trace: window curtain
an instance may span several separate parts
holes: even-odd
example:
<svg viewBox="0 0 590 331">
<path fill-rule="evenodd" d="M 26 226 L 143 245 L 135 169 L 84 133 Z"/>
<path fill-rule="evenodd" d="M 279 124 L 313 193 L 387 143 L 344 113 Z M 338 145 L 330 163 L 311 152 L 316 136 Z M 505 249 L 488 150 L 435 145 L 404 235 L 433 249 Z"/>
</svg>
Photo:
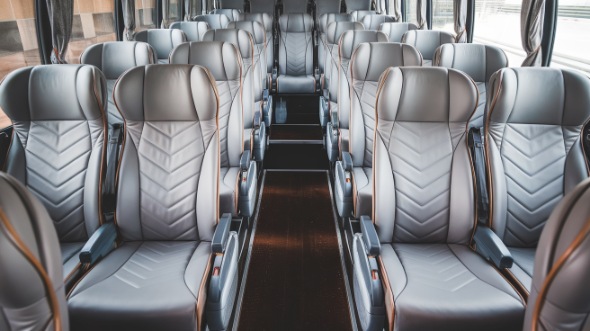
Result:
<svg viewBox="0 0 590 331">
<path fill-rule="evenodd" d="M 467 38 L 466 30 L 467 8 L 467 0 L 454 0 L 453 4 L 454 22 L 454 30 L 456 35 L 455 40 L 458 43 L 462 43 L 466 42 Z"/>
<path fill-rule="evenodd" d="M 51 27 L 52 41 L 53 49 L 51 53 L 51 62 L 54 64 L 59 64 L 66 63 L 65 58 L 72 31 L 73 17 L 73 0 L 47 0 L 46 3 Z"/>
<path fill-rule="evenodd" d="M 523 0 L 521 12 L 521 36 L 523 48 L 526 51 L 527 55 L 521 66 L 542 66 L 542 50 L 541 46 L 543 34 L 543 29 L 545 10 L 545 0 Z"/>
<path fill-rule="evenodd" d="M 193 0 L 184 0 L 184 5 L 185 13 L 184 20 L 186 21 L 190 21 L 192 16 L 193 8 Z"/>
<path fill-rule="evenodd" d="M 401 5 L 401 1 L 403 0 L 391 0 L 389 3 L 389 15 L 393 16 L 396 22 L 401 22 L 402 20 Z"/>
<path fill-rule="evenodd" d="M 169 28 L 169 23 L 170 25 L 169 18 L 169 0 L 161 0 L 162 2 L 162 17 L 161 28 L 165 29 Z"/>
<path fill-rule="evenodd" d="M 123 40 L 130 41 L 134 40 L 135 34 L 136 25 L 135 18 L 135 0 L 122 0 L 122 4 L 124 24 L 125 28 L 123 34 Z"/>
<path fill-rule="evenodd" d="M 426 14 L 426 12 L 427 0 L 417 0 L 417 9 L 416 7 L 417 13 L 417 21 L 418 29 L 427 29 Z"/>
</svg>

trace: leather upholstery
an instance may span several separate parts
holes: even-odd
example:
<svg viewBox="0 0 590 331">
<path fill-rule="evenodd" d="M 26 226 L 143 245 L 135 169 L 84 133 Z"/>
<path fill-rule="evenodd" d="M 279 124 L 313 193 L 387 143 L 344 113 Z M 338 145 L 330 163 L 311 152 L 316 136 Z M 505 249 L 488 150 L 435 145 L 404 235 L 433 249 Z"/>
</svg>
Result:
<svg viewBox="0 0 590 331">
<path fill-rule="evenodd" d="M 402 38 L 404 34 L 410 30 L 415 30 L 419 27 L 413 23 L 403 22 L 383 22 L 379 28 L 379 32 L 380 31 L 387 35 L 389 42 L 402 42 Z"/>
<path fill-rule="evenodd" d="M 85 49 L 80 58 L 81 64 L 90 64 L 99 68 L 104 74 L 107 81 L 108 113 L 108 117 L 107 121 L 110 126 L 116 123 L 122 123 L 122 118 L 114 103 L 112 96 L 113 88 L 120 75 L 130 68 L 141 65 L 153 64 L 157 62 L 155 50 L 148 44 L 143 42 L 130 42 L 109 42 L 92 45 Z"/>
<path fill-rule="evenodd" d="M 330 98 L 335 102 L 337 101 L 338 87 L 338 69 L 339 65 L 338 44 L 341 36 L 344 32 L 352 30 L 364 30 L 362 23 L 356 22 L 334 22 L 329 25 L 325 34 L 326 41 L 325 44 L 326 49 L 324 61 L 325 63 L 324 82 L 324 86 L 327 86 L 330 91 Z"/>
<path fill-rule="evenodd" d="M 114 97 L 126 122 L 125 133 L 118 178 L 116 219 L 122 244 L 91 269 L 72 291 L 69 297 L 70 321 L 73 329 L 88 330 L 161 330 L 174 325 L 174 330 L 195 330 L 203 323 L 202 315 L 204 300 L 203 286 L 206 280 L 211 257 L 210 244 L 219 215 L 218 202 L 219 159 L 220 151 L 217 123 L 218 97 L 213 78 L 206 69 L 198 66 L 182 65 L 151 65 L 132 69 L 123 75 L 115 88 Z"/>
<path fill-rule="evenodd" d="M 243 136 L 244 126 L 242 117 L 243 111 L 242 103 L 241 58 L 237 49 L 234 45 L 228 42 L 212 41 L 208 42 L 185 43 L 176 48 L 171 55 L 171 64 L 184 64 L 199 65 L 207 68 L 215 80 L 219 99 L 218 121 L 220 140 L 220 163 L 222 175 L 220 179 L 220 212 L 237 214 L 238 210 L 237 202 L 239 193 L 236 184 L 239 179 L 240 158 L 243 152 Z M 225 179 L 223 175 L 231 171 L 234 176 Z"/>
<path fill-rule="evenodd" d="M 267 88 L 267 76 L 266 67 L 267 63 L 266 56 L 266 33 L 264 27 L 259 22 L 251 21 L 238 21 L 236 22 L 232 22 L 228 25 L 228 29 L 237 29 L 246 31 L 251 34 L 254 44 L 254 56 L 253 60 L 255 65 L 256 73 L 260 81 L 260 89 Z M 260 100 L 256 101 L 260 103 Z"/>
<path fill-rule="evenodd" d="M 316 20 L 318 27 L 319 40 L 320 44 L 318 47 L 318 67 L 321 73 L 325 73 L 325 67 L 329 66 L 328 55 L 328 48 L 327 43 L 326 34 L 328 27 L 331 23 L 336 22 L 346 21 L 348 22 L 352 20 L 352 17 L 348 14 L 343 14 L 329 13 L 327 14 L 323 14 Z"/>
<path fill-rule="evenodd" d="M 468 150 L 466 129 L 468 120 L 476 107 L 477 91 L 473 82 L 464 74 L 454 69 L 436 68 L 404 67 L 387 69 L 379 84 L 376 107 L 377 120 L 373 155 L 374 201 L 373 219 L 382 245 L 381 256 L 381 270 L 386 281 L 386 303 L 391 311 L 395 330 L 516 330 L 522 327 L 524 306 L 521 297 L 496 269 L 468 247 L 475 226 L 474 179 Z"/>
<path fill-rule="evenodd" d="M 266 59 L 267 63 L 266 72 L 271 74 L 274 63 L 274 53 L 273 30 L 273 21 L 272 16 L 266 13 L 246 13 L 244 14 L 240 14 L 239 21 L 255 21 L 263 25 L 265 30 L 266 40 L 266 47 L 265 45 L 266 53 Z"/>
<path fill-rule="evenodd" d="M 535 268 L 531 293 L 527 307 L 524 330 L 533 330 L 532 326 L 533 322 L 537 324 L 536 330 L 588 330 L 590 323 L 588 317 L 590 313 L 590 288 L 586 285 L 590 275 L 590 260 L 587 255 L 590 250 L 590 217 L 588 206 L 590 199 L 590 181 L 586 180 L 578 186 L 560 202 L 551 215 L 540 238 L 538 250 L 535 259 Z"/>
<path fill-rule="evenodd" d="M 350 7 L 346 8 L 351 15 L 353 20 L 353 21 L 360 22 L 362 22 L 365 16 L 378 14 L 377 12 L 373 10 L 368 10 L 371 8 L 350 9 Z M 368 2 L 370 7 L 370 2 L 365 1 L 367 0 L 362 0 L 358 2 L 361 2 L 364 4 L 364 2 Z M 348 2 L 347 5 L 348 7 Z"/>
<path fill-rule="evenodd" d="M 227 16 L 230 22 L 233 22 L 239 20 L 240 15 L 243 9 L 239 8 L 235 8 L 235 9 L 228 7 L 222 7 L 222 9 L 215 9 L 210 12 L 210 14 L 222 14 Z M 239 0 L 237 1 L 242 2 L 242 6 L 243 6 L 243 2 Z"/>
<path fill-rule="evenodd" d="M 198 15 L 192 19 L 195 21 L 204 22 L 208 24 L 209 28 L 213 30 L 218 29 L 225 29 L 229 23 L 230 21 L 229 17 L 227 15 L 223 14 L 207 14 L 203 15 Z"/>
<path fill-rule="evenodd" d="M 430 30 L 409 30 L 402 36 L 402 42 L 412 45 L 418 49 L 422 54 L 424 61 L 424 66 L 430 66 L 434 58 L 435 50 L 440 46 L 446 43 L 454 43 L 455 39 L 453 35 L 447 32 Z"/>
<path fill-rule="evenodd" d="M 488 175 L 491 206 L 490 222 L 493 229 L 510 249 L 519 248 L 533 249 L 537 246 L 541 232 L 551 212 L 561 198 L 589 175 L 581 140 L 581 131 L 590 116 L 590 80 L 582 74 L 571 71 L 548 68 L 508 68 L 496 72 L 490 79 L 485 125 L 486 135 L 486 152 L 489 164 Z M 533 254 L 529 253 L 519 257 L 511 271 L 520 283 L 529 291 L 532 267 L 526 267 L 527 261 L 530 265 Z"/>
<path fill-rule="evenodd" d="M 477 109 L 470 121 L 470 126 L 479 128 L 483 126 L 483 118 L 486 101 L 486 97 L 487 83 L 493 73 L 500 69 L 508 66 L 508 59 L 503 50 L 498 47 L 480 44 L 464 43 L 458 43 L 456 44 L 443 44 L 436 50 L 433 65 L 457 69 L 462 71 L 468 75 L 476 82 L 479 93 L 479 100 Z"/>
<path fill-rule="evenodd" d="M 277 82 L 277 88 L 279 93 L 313 93 L 315 90 L 315 79 L 313 75 L 313 49 L 312 36 L 313 20 L 311 16 L 307 14 L 290 14 L 281 16 L 279 20 L 280 35 L 279 46 L 279 64 Z"/>
<path fill-rule="evenodd" d="M 41 203 L 15 178 L 5 173 L 0 173 L 0 243 L 0 297 L 0 327 L 5 331 L 36 330 L 69 330 L 68 312 L 65 297 L 59 245 L 57 235 L 51 219 Z"/>
<path fill-rule="evenodd" d="M 170 25 L 170 29 L 180 29 L 185 33 L 187 41 L 201 41 L 205 33 L 209 28 L 207 22 L 181 21 L 179 22 L 175 22 Z"/>
<path fill-rule="evenodd" d="M 365 30 L 371 30 L 378 31 L 383 23 L 388 23 L 395 22 L 395 21 L 394 17 L 386 15 L 374 14 L 370 15 L 367 15 L 363 17 L 362 21 L 361 21 L 365 28 Z"/>
<path fill-rule="evenodd" d="M 82 245 L 99 226 L 102 221 L 100 198 L 101 193 L 100 182 L 106 168 L 105 153 L 106 116 L 104 107 L 107 103 L 106 81 L 99 69 L 89 65 L 32 66 L 16 70 L 7 76 L 0 86 L 0 106 L 12 121 L 14 133 L 4 170 L 25 185 L 43 203 L 55 225 L 60 242 L 70 247 L 63 250 L 64 277 L 68 278 L 78 267 L 78 252 Z"/>
<path fill-rule="evenodd" d="M 186 41 L 186 37 L 183 31 L 176 29 L 150 29 L 138 32 L 135 36 L 135 40 L 138 41 L 146 42 L 152 46 L 156 52 L 158 60 L 158 63 L 168 63 L 168 58 L 171 51 L 180 44 Z"/>
<path fill-rule="evenodd" d="M 358 46 L 353 54 L 350 64 L 350 94 L 351 98 L 349 148 L 353 161 L 353 204 L 355 217 L 371 214 L 372 204 L 372 175 L 373 141 L 375 126 L 375 106 L 377 89 L 380 76 L 388 67 L 409 66 L 420 66 L 422 61 L 420 53 L 412 46 L 403 44 L 374 42 L 376 43 L 363 43 Z"/>
</svg>

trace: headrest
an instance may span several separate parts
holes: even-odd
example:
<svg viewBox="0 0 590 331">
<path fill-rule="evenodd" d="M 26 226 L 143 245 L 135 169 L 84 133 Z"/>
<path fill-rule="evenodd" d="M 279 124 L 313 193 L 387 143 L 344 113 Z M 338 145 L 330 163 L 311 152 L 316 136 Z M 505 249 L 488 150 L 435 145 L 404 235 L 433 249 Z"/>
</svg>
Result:
<svg viewBox="0 0 590 331">
<path fill-rule="evenodd" d="M 98 67 L 105 75 L 106 79 L 113 80 L 118 79 L 121 74 L 132 67 L 156 63 L 157 61 L 155 52 L 151 46 L 145 42 L 127 41 L 119 42 L 107 42 L 92 45 L 85 49 L 81 56 L 81 64 L 90 64 Z"/>
<path fill-rule="evenodd" d="M 337 44 L 342 34 L 347 31 L 354 30 L 364 30 L 363 24 L 358 22 L 353 22 L 342 21 L 338 22 L 333 22 L 328 25 L 326 32 L 327 44 Z"/>
<path fill-rule="evenodd" d="M 176 29 L 151 29 L 147 30 L 141 31 L 135 35 L 135 40 L 138 41 L 146 42 L 152 46 L 156 52 L 158 59 L 167 59 L 171 50 L 176 46 L 186 41 L 186 37 L 183 31 Z"/>
<path fill-rule="evenodd" d="M 364 17 L 361 22 L 362 22 L 366 30 L 377 30 L 380 28 L 381 24 L 386 23 L 395 22 L 395 18 L 391 16 L 375 14 L 365 15 Z"/>
<path fill-rule="evenodd" d="M 576 71 L 564 70 L 552 68 L 521 67 L 523 68 L 505 68 L 493 74 L 489 81 L 488 94 L 488 114 L 490 122 L 503 123 L 517 123 L 571 126 L 579 126 L 585 123 L 590 116 L 590 79 L 583 74 Z"/>
<path fill-rule="evenodd" d="M 403 36 L 406 32 L 410 30 L 414 30 L 419 29 L 417 25 L 413 23 L 401 22 L 394 22 L 388 23 L 386 22 L 381 24 L 379 31 L 383 32 L 387 35 L 390 42 L 401 42 Z"/>
<path fill-rule="evenodd" d="M 71 120 L 92 120 L 104 118 L 107 101 L 107 94 L 106 81 L 103 74 L 97 67 L 90 65 L 43 65 L 18 69 L 7 75 L 0 85 L 0 107 L 12 121 L 48 121 Z"/>
<path fill-rule="evenodd" d="M 235 9 L 230 9 L 224 8 L 222 9 L 215 9 L 210 12 L 210 14 L 222 14 L 228 17 L 228 18 L 230 22 L 238 20 L 241 13 L 241 10 Z"/>
<path fill-rule="evenodd" d="M 354 50 L 360 43 L 367 42 L 387 42 L 387 36 L 381 32 L 376 31 L 356 30 L 351 30 L 343 33 L 340 38 L 339 45 L 339 54 L 342 59 L 350 59 Z"/>
<path fill-rule="evenodd" d="M 222 29 L 226 28 L 230 21 L 228 17 L 226 15 L 222 14 L 208 14 L 204 15 L 199 15 L 193 18 L 193 21 L 200 21 L 207 22 L 209 26 L 210 29 Z"/>
<path fill-rule="evenodd" d="M 114 99 L 120 112 L 125 119 L 131 121 L 197 121 L 201 122 L 217 118 L 218 104 L 218 98 L 213 77 L 209 74 L 208 70 L 200 66 L 172 64 L 162 64 L 160 65 L 150 65 L 133 68 L 121 76 L 114 89 Z"/>
<path fill-rule="evenodd" d="M 175 22 L 170 25 L 170 29 L 179 29 L 183 31 L 186 36 L 188 41 L 201 41 L 205 32 L 209 30 L 209 26 L 207 22 L 199 21 L 200 22 L 192 21 L 182 21 L 178 22 Z"/>
<path fill-rule="evenodd" d="M 368 15 L 373 15 L 377 14 L 377 12 L 373 10 L 356 10 L 351 12 L 351 16 L 353 20 L 353 21 L 362 22 L 363 18 Z"/>
<path fill-rule="evenodd" d="M 241 76 L 241 57 L 238 50 L 232 43 L 217 41 L 205 41 L 203 42 L 196 42 L 184 43 L 175 48 L 171 54 L 170 59 L 170 64 L 184 64 L 199 65 L 207 68 L 216 81 L 240 80 Z"/>
<path fill-rule="evenodd" d="M 283 15 L 279 18 L 279 26 L 281 32 L 297 32 L 302 33 L 307 32 L 311 32 L 313 27 L 313 19 L 310 15 L 302 13 L 295 14 L 291 14 Z"/>
<path fill-rule="evenodd" d="M 243 30 L 229 29 L 218 29 L 216 30 L 210 30 L 206 32 L 203 38 L 203 41 L 220 41 L 229 42 L 237 46 L 240 52 L 242 59 L 252 59 L 254 55 L 254 46 L 252 38 L 249 32 Z"/>
<path fill-rule="evenodd" d="M 411 66 L 422 66 L 422 59 L 421 55 L 413 46 L 399 43 L 377 43 L 362 43 L 357 47 L 352 56 L 350 64 L 351 72 L 351 80 L 373 81 L 377 82 L 382 74 L 388 67 Z"/>
<path fill-rule="evenodd" d="M 349 14 L 343 13 L 328 13 L 326 14 L 322 14 L 319 19 L 319 25 L 320 33 L 325 33 L 327 30 L 330 23 L 335 22 L 342 22 L 340 21 L 351 22 L 353 17 Z"/>
<path fill-rule="evenodd" d="M 255 44 L 266 44 L 266 34 L 263 26 L 259 22 L 253 21 L 238 21 L 236 22 L 230 22 L 228 25 L 228 29 L 237 29 L 246 31 L 250 33 L 253 37 Z"/>
<path fill-rule="evenodd" d="M 455 41 L 454 36 L 447 32 L 442 31 L 424 30 L 409 30 L 404 34 L 402 38 L 402 42 L 412 45 L 418 49 L 423 55 L 424 59 L 431 60 L 434 58 L 434 54 L 436 49 L 441 45 L 447 43 L 454 43 Z"/>
<path fill-rule="evenodd" d="M 474 81 L 487 83 L 492 74 L 500 69 L 508 66 L 508 59 L 503 50 L 497 47 L 480 44 L 466 43 L 458 43 L 456 44 L 443 44 L 436 50 L 433 65 L 457 69 L 462 71 L 469 75 Z"/>
<path fill-rule="evenodd" d="M 467 123 L 477 106 L 478 91 L 473 81 L 466 75 L 458 70 L 435 67 L 395 67 L 386 70 L 379 83 L 376 106 L 378 121 L 434 122 L 452 122 Z"/>
<path fill-rule="evenodd" d="M 266 32 L 269 33 L 268 32 L 272 33 L 273 21 L 273 17 L 266 13 L 244 13 L 239 15 L 239 21 L 255 21 L 261 23 L 265 29 Z"/>
</svg>

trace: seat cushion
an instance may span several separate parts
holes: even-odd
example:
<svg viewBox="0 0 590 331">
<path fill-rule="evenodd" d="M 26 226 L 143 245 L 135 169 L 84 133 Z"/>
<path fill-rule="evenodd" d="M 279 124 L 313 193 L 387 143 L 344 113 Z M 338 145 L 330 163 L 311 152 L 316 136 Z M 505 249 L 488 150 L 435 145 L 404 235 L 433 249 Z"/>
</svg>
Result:
<svg viewBox="0 0 590 331">
<path fill-rule="evenodd" d="M 373 188 L 371 184 L 372 176 L 372 168 L 366 167 L 353 167 L 353 178 L 354 180 L 353 191 L 354 189 L 353 196 L 355 199 L 355 205 L 354 214 L 356 218 L 358 218 L 363 215 L 371 216 L 372 204 L 372 196 Z"/>
<path fill-rule="evenodd" d="M 197 329 L 197 310 L 202 309 L 200 298 L 203 284 L 201 284 L 210 260 L 210 243 L 190 241 L 152 241 L 150 242 L 126 242 L 101 261 L 83 278 L 70 295 L 68 302 L 72 330 L 164 330 L 168 329 L 193 331 Z"/>
<path fill-rule="evenodd" d="M 220 200 L 220 213 L 231 213 L 233 216 L 238 214 L 237 206 L 238 208 L 238 187 L 240 171 L 239 167 L 222 167 L 220 170 L 220 184 L 219 188 Z"/>
<path fill-rule="evenodd" d="M 536 250 L 535 248 L 520 248 L 508 247 L 509 250 L 514 260 L 513 266 L 509 270 L 520 284 L 522 284 L 523 288 L 529 292 L 530 292 L 534 267 L 534 263 Z"/>
<path fill-rule="evenodd" d="M 381 256 L 394 300 L 395 313 L 394 324 L 396 330 L 521 330 L 523 321 L 524 305 L 519 295 L 497 270 L 466 246 L 451 244 L 383 244 Z"/>
<path fill-rule="evenodd" d="M 72 276 L 72 272 L 78 269 L 79 265 L 79 253 L 82 248 L 84 244 L 83 242 L 74 242 L 70 243 L 60 243 L 60 247 L 62 256 L 63 270 L 63 274 L 64 280 L 68 280 Z"/>
<path fill-rule="evenodd" d="M 277 78 L 277 85 L 279 93 L 315 93 L 315 88 L 316 82 L 314 77 L 310 75 L 302 76 L 297 76 L 279 75 Z"/>
</svg>

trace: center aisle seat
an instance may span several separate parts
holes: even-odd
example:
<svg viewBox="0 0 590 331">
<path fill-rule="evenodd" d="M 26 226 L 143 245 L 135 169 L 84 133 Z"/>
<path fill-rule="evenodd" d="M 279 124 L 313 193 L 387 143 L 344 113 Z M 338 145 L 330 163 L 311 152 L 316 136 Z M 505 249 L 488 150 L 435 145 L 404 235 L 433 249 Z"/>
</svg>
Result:
<svg viewBox="0 0 590 331">
<path fill-rule="evenodd" d="M 387 35 L 389 42 L 402 42 L 402 38 L 405 33 L 411 30 L 417 30 L 418 26 L 414 23 L 402 22 L 390 22 L 392 23 L 385 22 L 379 27 L 379 31 L 380 31 Z"/>
<path fill-rule="evenodd" d="M 354 52 L 351 59 L 349 72 L 350 82 L 350 134 L 349 151 L 342 151 L 342 161 L 336 162 L 335 173 L 335 197 L 337 209 L 341 217 L 349 217 L 351 213 L 356 219 L 362 215 L 370 215 L 372 208 L 372 195 L 373 191 L 372 178 L 373 152 L 373 141 L 375 126 L 375 107 L 378 85 L 380 76 L 388 67 L 419 66 L 423 63 L 421 54 L 411 45 L 397 43 L 374 42 L 370 43 L 361 43 Z"/>
<path fill-rule="evenodd" d="M 395 22 L 395 18 L 393 16 L 377 14 L 371 14 L 363 17 L 361 21 L 365 28 L 365 30 L 379 31 L 382 24 Z"/>
<path fill-rule="evenodd" d="M 278 93 L 289 94 L 297 93 L 300 94 L 310 94 L 315 92 L 316 86 L 316 82 L 313 72 L 313 48 L 312 37 L 313 19 L 310 15 L 300 13 L 284 15 L 279 18 L 279 29 L 278 76 L 276 80 L 276 84 Z"/>
<path fill-rule="evenodd" d="M 455 43 L 455 37 L 450 33 L 442 31 L 426 30 L 410 30 L 404 34 L 401 42 L 409 44 L 417 48 L 422 53 L 424 60 L 424 66 L 432 66 L 433 61 L 436 49 L 440 46 L 447 43 Z"/>
<path fill-rule="evenodd" d="M 251 160 L 251 150 L 244 150 L 244 133 L 242 95 L 243 90 L 241 57 L 236 46 L 228 42 L 210 41 L 183 43 L 173 51 L 170 58 L 172 64 L 184 64 L 199 65 L 207 68 L 215 80 L 219 101 L 218 121 L 220 138 L 221 158 L 220 164 L 221 168 L 219 192 L 220 198 L 220 212 L 248 217 L 252 216 L 256 199 L 257 183 L 257 176 L 256 163 Z"/>
<path fill-rule="evenodd" d="M 273 17 L 266 13 L 246 13 L 242 14 L 241 13 L 238 21 L 254 21 L 259 23 L 263 26 L 265 30 L 266 40 L 266 44 L 265 48 L 266 52 L 266 70 L 267 74 L 271 74 L 274 64 L 274 37 L 273 33 L 274 29 Z"/>
<path fill-rule="evenodd" d="M 363 330 L 382 330 L 385 314 L 391 330 L 495 330 L 514 331 L 522 329 L 525 303 L 522 297 L 494 266 L 476 253 L 469 245 L 476 225 L 474 173 L 467 142 L 467 124 L 477 105 L 477 88 L 469 77 L 455 69 L 408 67 L 388 69 L 381 78 L 377 95 L 373 161 L 374 189 L 372 217 L 362 216 L 359 224 L 360 232 L 354 235 L 352 248 L 354 295 Z"/>
<path fill-rule="evenodd" d="M 75 330 L 163 330 L 170 329 L 191 331 L 204 329 L 205 315 L 209 330 L 221 330 L 227 328 L 237 289 L 237 264 L 238 254 L 237 233 L 228 231 L 232 218 L 228 213 L 219 218 L 218 182 L 220 174 L 220 148 L 218 125 L 218 99 L 215 83 L 207 70 L 199 66 L 181 65 L 149 65 L 131 69 L 122 76 L 115 87 L 114 98 L 126 123 L 118 173 L 116 222 L 121 243 L 108 255 L 94 266 L 70 292 L 68 298 L 71 328 Z"/>
<path fill-rule="evenodd" d="M 176 29 L 150 29 L 138 32 L 135 36 L 135 41 L 145 42 L 151 45 L 156 51 L 158 63 L 163 64 L 169 63 L 168 57 L 170 53 L 175 47 L 184 42 L 186 42 L 186 37 L 183 31 Z"/>
<path fill-rule="evenodd" d="M 210 30 L 207 22 L 202 21 L 198 22 L 192 21 L 181 21 L 179 22 L 175 22 L 170 25 L 170 29 L 177 29 L 181 30 L 185 33 L 187 41 L 201 41 L 206 31 Z"/>
<path fill-rule="evenodd" d="M 206 14 L 202 15 L 198 15 L 193 18 L 193 21 L 202 22 L 206 22 L 211 30 L 220 29 L 225 29 L 229 23 L 230 21 L 229 17 L 227 15 L 223 14 Z"/>
</svg>

